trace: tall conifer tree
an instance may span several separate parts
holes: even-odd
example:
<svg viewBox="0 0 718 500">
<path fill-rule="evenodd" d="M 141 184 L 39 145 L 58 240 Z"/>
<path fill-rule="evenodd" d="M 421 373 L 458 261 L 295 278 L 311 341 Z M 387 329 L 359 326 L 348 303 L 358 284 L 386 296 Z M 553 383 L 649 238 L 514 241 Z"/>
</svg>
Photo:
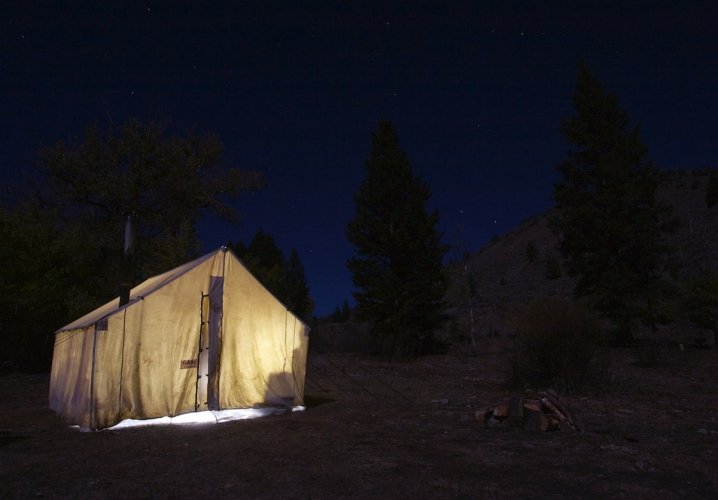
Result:
<svg viewBox="0 0 718 500">
<path fill-rule="evenodd" d="M 438 210 L 428 213 L 426 205 L 430 197 L 430 186 L 414 174 L 405 153 L 401 149 L 393 126 L 388 122 L 381 122 L 374 136 L 370 155 L 366 163 L 366 177 L 355 196 L 356 214 L 347 231 L 349 241 L 355 246 L 357 255 L 348 261 L 348 267 L 352 274 L 359 318 L 370 321 L 377 343 L 383 354 L 395 357 L 408 357 L 430 352 L 437 348 L 434 332 L 444 322 L 444 307 L 443 298 L 447 283 L 442 266 L 442 259 L 447 250 L 436 227 L 439 220 Z"/>
<path fill-rule="evenodd" d="M 661 179 L 660 173 L 646 157 L 646 149 L 639 137 L 638 127 L 629 127 L 629 116 L 620 108 L 615 96 L 606 92 L 592 72 L 583 64 L 579 71 L 573 102 L 576 113 L 564 123 L 563 130 L 567 140 L 575 147 L 557 168 L 563 178 L 554 185 L 554 198 L 559 212 L 552 225 L 560 237 L 560 247 L 570 273 L 577 277 L 575 295 L 589 298 L 595 307 L 613 322 L 622 341 L 630 339 L 637 319 L 650 323 L 656 320 L 665 286 L 660 276 L 668 249 L 662 236 L 670 210 L 656 201 L 655 194 Z"/>
<path fill-rule="evenodd" d="M 286 297 L 286 302 L 289 308 L 301 317 L 307 320 L 314 309 L 314 304 L 311 298 L 305 274 L 304 268 L 300 260 L 296 249 L 292 249 L 286 265 L 285 277 Z"/>
</svg>

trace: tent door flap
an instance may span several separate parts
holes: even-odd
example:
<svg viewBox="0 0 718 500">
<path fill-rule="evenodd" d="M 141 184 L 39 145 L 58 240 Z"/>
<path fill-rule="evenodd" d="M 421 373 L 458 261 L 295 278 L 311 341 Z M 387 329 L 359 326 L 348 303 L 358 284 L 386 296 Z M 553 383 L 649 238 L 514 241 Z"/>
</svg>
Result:
<svg viewBox="0 0 718 500">
<path fill-rule="evenodd" d="M 209 295 L 203 293 L 201 297 L 200 318 L 200 327 L 198 353 L 197 378 L 195 406 L 195 411 L 203 411 L 207 410 L 208 370 L 209 338 L 208 331 L 208 323 Z"/>
<path fill-rule="evenodd" d="M 221 331 L 223 308 L 223 291 L 224 277 L 210 276 L 209 294 L 202 293 L 200 338 L 199 345 L 196 400 L 195 405 L 195 411 L 219 410 L 219 357 L 221 341 Z"/>
<path fill-rule="evenodd" d="M 211 276 L 210 280 L 209 295 L 210 300 L 208 333 L 210 349 L 208 353 L 208 361 L 207 402 L 209 410 L 220 410 L 219 399 L 219 368 L 221 341 L 221 333 L 223 309 L 223 293 L 224 277 Z"/>
</svg>

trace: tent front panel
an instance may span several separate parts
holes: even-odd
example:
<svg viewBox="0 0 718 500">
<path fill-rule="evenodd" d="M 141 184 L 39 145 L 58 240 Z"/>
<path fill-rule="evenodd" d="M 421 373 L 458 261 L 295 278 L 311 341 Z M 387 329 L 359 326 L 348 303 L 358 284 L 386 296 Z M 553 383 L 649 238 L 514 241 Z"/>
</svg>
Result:
<svg viewBox="0 0 718 500">
<path fill-rule="evenodd" d="M 123 355 L 124 363 L 122 378 L 122 418 L 152 418 L 195 411 L 198 376 L 197 364 L 203 295 L 208 293 L 210 277 L 213 272 L 221 272 L 222 253 L 218 252 L 215 257 L 190 270 L 186 275 L 169 283 L 146 298 L 127 309 Z M 198 403 L 206 405 L 206 400 Z"/>
<path fill-rule="evenodd" d="M 226 263 L 220 373 L 220 403 L 222 408 L 239 408 L 265 404 L 276 405 L 296 404 L 303 396 L 304 372 L 297 373 L 296 366 L 305 364 L 299 357 L 306 359 L 306 337 L 295 335 L 297 321 L 293 314 L 259 283 L 232 254 L 228 254 Z M 301 384 L 301 391 L 296 390 Z"/>
</svg>

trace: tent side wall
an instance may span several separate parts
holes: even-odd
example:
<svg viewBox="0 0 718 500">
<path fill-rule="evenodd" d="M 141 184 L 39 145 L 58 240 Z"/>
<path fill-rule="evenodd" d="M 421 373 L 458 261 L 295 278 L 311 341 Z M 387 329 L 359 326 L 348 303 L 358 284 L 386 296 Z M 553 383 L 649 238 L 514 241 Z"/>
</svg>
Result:
<svg viewBox="0 0 718 500">
<path fill-rule="evenodd" d="M 85 428 L 101 428 L 114 421 L 119 411 L 119 400 L 121 364 L 121 334 L 123 313 L 107 319 L 107 327 L 92 326 L 85 328 L 56 333 L 50 384 L 50 408 L 71 422 Z"/>
<path fill-rule="evenodd" d="M 233 254 L 228 253 L 226 263 L 220 373 L 220 404 L 222 408 L 240 408 L 266 404 L 302 404 L 304 390 L 304 370 L 308 340 L 305 331 L 305 325 L 299 320 L 252 276 Z"/>
<path fill-rule="evenodd" d="M 92 385 L 92 428 L 103 428 L 114 424 L 120 411 L 120 398 L 122 387 L 122 372 L 124 359 L 122 354 L 123 332 L 126 314 L 130 308 L 127 308 L 108 318 L 105 327 L 96 326 L 94 354 L 95 358 Z"/>
<path fill-rule="evenodd" d="M 60 332 L 55 335 L 51 376 L 50 380 L 49 403 L 50 408 L 71 422 L 86 428 L 92 427 L 91 416 L 91 393 L 94 338 L 94 325 L 90 327 Z"/>
</svg>

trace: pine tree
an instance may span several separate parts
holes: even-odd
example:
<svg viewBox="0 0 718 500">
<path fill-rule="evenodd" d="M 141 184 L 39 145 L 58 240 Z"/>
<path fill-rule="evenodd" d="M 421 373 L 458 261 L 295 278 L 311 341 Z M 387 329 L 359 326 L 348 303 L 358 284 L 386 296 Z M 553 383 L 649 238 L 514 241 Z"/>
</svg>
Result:
<svg viewBox="0 0 718 500">
<path fill-rule="evenodd" d="M 258 231 L 253 238 L 243 255 L 240 255 L 244 262 L 257 279 L 278 298 L 284 302 L 286 293 L 285 270 L 286 264 L 284 255 L 272 236 L 261 231 Z"/>
<path fill-rule="evenodd" d="M 286 302 L 287 306 L 299 316 L 305 319 L 309 318 L 314 308 L 314 304 L 310 296 L 309 290 L 306 279 L 304 268 L 300 260 L 296 249 L 292 249 L 285 268 L 285 284 Z"/>
<path fill-rule="evenodd" d="M 688 279 L 685 285 L 681 307 L 684 316 L 698 328 L 704 328 L 713 332 L 716 349 L 718 346 L 718 275 L 708 270 Z"/>
<path fill-rule="evenodd" d="M 552 223 L 560 238 L 560 249 L 566 261 L 568 271 L 577 278 L 575 295 L 590 298 L 594 306 L 615 324 L 620 340 L 630 340 L 637 319 L 653 324 L 666 286 L 659 276 L 668 250 L 661 232 L 666 229 L 669 209 L 656 201 L 655 194 L 661 179 L 660 173 L 646 157 L 646 148 L 640 141 L 638 127 L 629 128 L 629 116 L 619 106 L 615 96 L 606 92 L 589 69 L 583 64 L 579 71 L 573 102 L 576 114 L 564 123 L 563 131 L 567 139 L 575 148 L 557 168 L 563 178 L 553 186 L 558 215 Z"/>
<path fill-rule="evenodd" d="M 347 300 L 344 300 L 341 306 L 337 306 L 334 310 L 329 316 L 329 321 L 336 323 L 348 322 L 351 318 L 351 313 L 349 304 Z"/>
<path fill-rule="evenodd" d="M 706 191 L 705 199 L 708 210 L 718 203 L 718 175 L 714 172 L 712 172 L 709 178 L 707 186 Z"/>
<path fill-rule="evenodd" d="M 379 348 L 384 355 L 395 357 L 408 357 L 430 352 L 437 348 L 434 332 L 445 320 L 443 298 L 447 283 L 442 266 L 442 259 L 448 248 L 441 243 L 441 235 L 436 228 L 439 218 L 438 210 L 428 214 L 426 206 L 431 194 L 429 186 L 414 174 L 405 153 L 401 150 L 394 128 L 389 122 L 381 122 L 374 136 L 371 152 L 366 164 L 366 177 L 355 196 L 356 214 L 347 231 L 349 241 L 355 246 L 357 256 L 348 260 L 348 267 L 353 277 L 358 318 L 369 321 Z"/>
<path fill-rule="evenodd" d="M 351 312 L 349 304 L 347 300 L 344 300 L 342 304 L 340 312 L 341 316 L 341 321 L 345 322 L 350 320 L 351 316 Z"/>
</svg>

